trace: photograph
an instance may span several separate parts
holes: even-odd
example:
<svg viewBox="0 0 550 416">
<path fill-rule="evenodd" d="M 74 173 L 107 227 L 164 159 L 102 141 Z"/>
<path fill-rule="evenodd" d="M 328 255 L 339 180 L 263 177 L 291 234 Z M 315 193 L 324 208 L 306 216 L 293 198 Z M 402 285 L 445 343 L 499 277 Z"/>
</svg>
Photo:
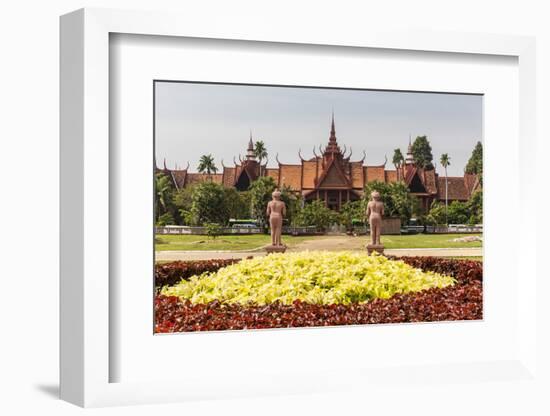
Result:
<svg viewBox="0 0 550 416">
<path fill-rule="evenodd" d="M 159 80 L 153 81 L 154 158 L 151 178 L 154 182 L 154 334 L 190 332 L 483 320 L 483 95 L 432 91 L 401 91 L 278 85 L 261 85 Z"/>
</svg>

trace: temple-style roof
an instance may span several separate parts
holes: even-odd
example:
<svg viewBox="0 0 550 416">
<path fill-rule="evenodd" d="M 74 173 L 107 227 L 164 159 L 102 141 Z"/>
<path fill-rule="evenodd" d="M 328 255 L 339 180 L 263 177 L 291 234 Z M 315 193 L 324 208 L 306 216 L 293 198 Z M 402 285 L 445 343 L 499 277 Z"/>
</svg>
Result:
<svg viewBox="0 0 550 416">
<path fill-rule="evenodd" d="M 471 194 L 468 190 L 465 177 L 448 177 L 448 200 L 467 201 Z M 445 200 L 445 176 L 438 176 L 438 199 Z"/>
<path fill-rule="evenodd" d="M 169 176 L 177 189 L 210 180 L 226 187 L 234 187 L 242 191 L 248 189 L 252 182 L 263 176 L 272 177 L 279 188 L 288 187 L 294 192 L 302 194 L 307 199 L 318 197 L 326 198 L 330 194 L 332 207 L 336 199 L 337 208 L 345 200 L 352 200 L 362 196 L 365 185 L 376 181 L 391 183 L 404 180 L 411 193 L 423 199 L 426 208 L 432 199 L 445 200 L 445 178 L 438 175 L 434 169 L 429 170 L 418 167 L 414 161 L 410 136 L 406 159 L 394 169 L 386 169 L 387 159 L 380 165 L 365 165 L 366 152 L 361 160 L 351 161 L 352 150 L 338 144 L 336 133 L 334 114 L 332 114 L 328 144 L 324 147 L 313 148 L 313 157 L 306 159 L 298 149 L 299 164 L 284 163 L 276 156 L 277 167 L 267 167 L 267 162 L 261 166 L 255 155 L 252 132 L 248 141 L 245 158 L 238 157 L 230 167 L 224 165 L 222 160 L 222 172 L 211 175 L 187 172 L 189 168 L 168 170 L 164 161 L 164 169 L 155 168 L 157 172 L 163 172 Z M 478 176 L 473 174 L 466 174 L 462 177 L 448 177 L 448 200 L 466 201 L 481 186 Z"/>
</svg>

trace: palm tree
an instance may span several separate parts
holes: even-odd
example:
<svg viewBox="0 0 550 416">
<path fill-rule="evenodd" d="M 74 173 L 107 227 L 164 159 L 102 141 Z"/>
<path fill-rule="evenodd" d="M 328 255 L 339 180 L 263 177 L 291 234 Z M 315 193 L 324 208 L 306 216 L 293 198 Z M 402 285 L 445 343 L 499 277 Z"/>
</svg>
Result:
<svg viewBox="0 0 550 416">
<path fill-rule="evenodd" d="M 161 174 L 157 174 L 155 180 L 155 188 L 157 204 L 157 221 L 160 216 L 162 211 L 163 214 L 167 211 L 167 207 L 169 200 L 169 194 L 171 189 L 171 185 L 170 180 L 167 175 Z"/>
<path fill-rule="evenodd" d="M 209 177 L 211 181 L 212 179 L 212 173 L 214 173 L 215 174 L 218 170 L 214 162 L 214 157 L 210 154 L 206 155 L 202 155 L 199 161 L 198 169 L 199 173 L 206 173 Z"/>
<path fill-rule="evenodd" d="M 259 140 L 255 142 L 254 153 L 256 157 L 259 161 L 260 167 L 260 177 L 262 173 L 261 168 L 262 170 L 262 160 L 267 158 L 268 156 L 267 150 L 263 141 Z"/>
<path fill-rule="evenodd" d="M 450 164 L 450 158 L 447 153 L 445 153 L 441 155 L 440 160 L 441 165 L 444 167 L 445 173 L 445 212 L 446 222 L 448 226 L 448 224 L 448 192 L 448 181 L 447 168 Z"/>
<path fill-rule="evenodd" d="M 396 173 L 398 176 L 398 180 L 399 178 L 399 169 L 404 161 L 404 158 L 402 153 L 400 149 L 398 149 L 400 148 L 394 149 L 394 154 L 392 160 L 392 162 L 396 169 Z"/>
</svg>

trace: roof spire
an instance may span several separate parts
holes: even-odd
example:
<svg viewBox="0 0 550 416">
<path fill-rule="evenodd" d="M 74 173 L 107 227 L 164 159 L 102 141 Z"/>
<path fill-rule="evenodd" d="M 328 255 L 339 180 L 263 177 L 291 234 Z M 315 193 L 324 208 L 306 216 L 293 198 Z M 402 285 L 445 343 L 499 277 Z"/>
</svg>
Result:
<svg viewBox="0 0 550 416">
<path fill-rule="evenodd" d="M 250 129 L 250 137 L 247 150 L 247 154 L 246 156 L 247 160 L 255 160 L 256 156 L 254 150 L 254 143 L 252 137 L 252 132 Z"/>
<path fill-rule="evenodd" d="M 252 132 L 250 129 L 250 134 L 249 139 L 248 148 L 247 150 L 249 151 L 254 150 L 254 146 L 252 138 Z"/>
<path fill-rule="evenodd" d="M 413 153 L 412 148 L 411 134 L 409 132 L 409 141 L 408 148 L 405 160 L 405 164 L 409 165 L 414 164 L 414 157 Z"/>
<path fill-rule="evenodd" d="M 336 141 L 335 127 L 334 116 L 334 110 L 332 110 L 332 118 L 331 125 L 330 140 L 332 141 Z"/>
</svg>

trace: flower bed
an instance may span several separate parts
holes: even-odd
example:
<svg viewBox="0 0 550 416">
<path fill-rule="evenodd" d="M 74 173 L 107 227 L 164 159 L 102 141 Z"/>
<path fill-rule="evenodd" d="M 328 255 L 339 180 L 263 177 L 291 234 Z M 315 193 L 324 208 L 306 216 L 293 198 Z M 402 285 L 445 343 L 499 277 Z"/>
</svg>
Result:
<svg viewBox="0 0 550 416">
<path fill-rule="evenodd" d="M 216 301 L 200 304 L 194 304 L 174 296 L 157 295 L 155 302 L 155 314 L 156 320 L 155 333 L 171 332 L 274 328 L 384 323 L 419 322 L 482 319 L 482 263 L 477 261 L 451 260 L 432 257 L 406 257 L 399 259 L 414 267 L 455 277 L 456 284 L 442 288 L 434 288 L 413 293 L 395 295 L 388 299 L 377 299 L 364 303 L 320 305 L 298 301 L 285 305 L 279 302 L 258 306 L 235 304 L 226 304 Z M 214 267 L 216 259 L 205 265 L 201 262 L 180 262 L 176 264 L 157 266 L 170 269 L 171 276 L 178 276 L 178 267 L 185 273 L 192 268 L 198 270 L 202 267 Z M 220 261 L 220 268 L 224 267 Z M 179 276 L 176 281 L 182 280 Z"/>
<path fill-rule="evenodd" d="M 229 304 L 254 305 L 260 306 L 274 303 L 291 304 L 297 300 L 311 304 L 347 304 L 368 302 L 376 298 L 386 299 L 398 294 L 420 291 L 435 287 L 441 288 L 454 284 L 453 277 L 412 267 L 402 261 L 389 259 L 379 255 L 367 255 L 361 252 L 341 251 L 337 252 L 319 251 L 306 251 L 297 253 L 281 254 L 274 254 L 264 257 L 255 257 L 220 269 L 216 272 L 209 272 L 183 280 L 173 286 L 163 288 L 161 294 L 168 296 L 176 296 L 183 300 L 188 300 L 194 304 L 204 304 L 216 301 Z"/>
<path fill-rule="evenodd" d="M 207 272 L 214 272 L 222 268 L 241 261 L 241 259 L 214 259 L 212 260 L 182 261 L 178 261 L 156 265 L 155 270 L 155 286 L 159 288 L 163 286 L 170 286 L 178 283 L 182 280 L 188 280 L 191 276 L 198 275 Z"/>
</svg>

